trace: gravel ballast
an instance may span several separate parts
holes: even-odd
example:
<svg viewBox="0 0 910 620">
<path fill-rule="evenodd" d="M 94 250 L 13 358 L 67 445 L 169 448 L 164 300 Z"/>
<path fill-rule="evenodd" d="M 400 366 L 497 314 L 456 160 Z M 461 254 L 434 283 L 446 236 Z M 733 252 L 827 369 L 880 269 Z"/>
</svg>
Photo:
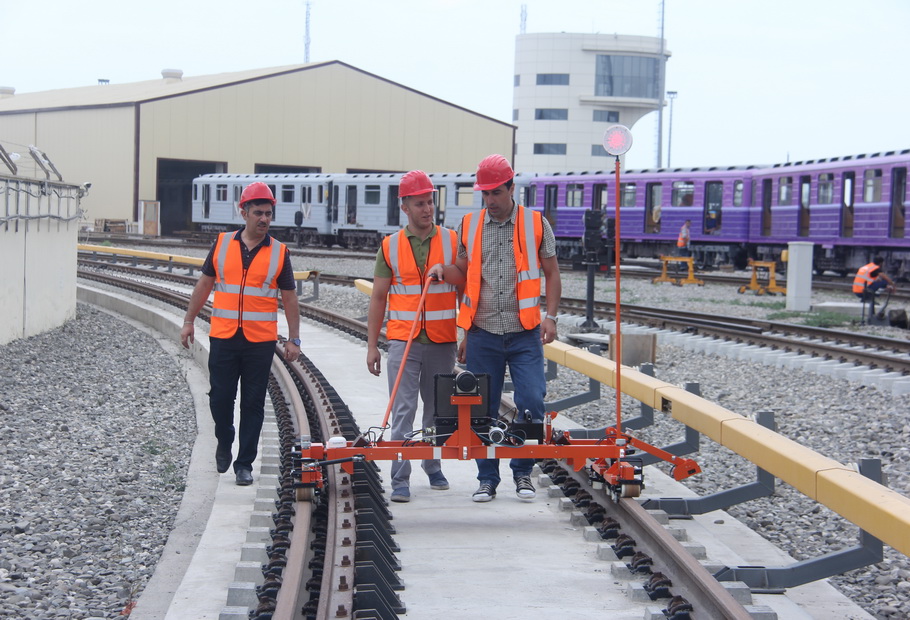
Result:
<svg viewBox="0 0 910 620">
<path fill-rule="evenodd" d="M 81 303 L 75 319 L 50 332 L 0 347 L 0 618 L 113 618 L 122 612 L 145 586 L 166 541 L 179 504 L 196 429 L 193 401 L 179 366 L 150 334 Z M 675 347 L 660 346 L 655 367 L 657 377 L 670 383 L 698 382 L 705 398 L 744 415 L 773 410 L 780 433 L 844 464 L 866 457 L 881 458 L 888 485 L 904 495 L 910 494 L 910 399 L 825 376 L 692 353 Z M 728 511 L 800 560 L 856 544 L 858 528 L 780 482 L 772 497 L 750 502 Z M 772 299 L 738 294 L 730 286 L 678 287 L 628 278 L 622 281 L 623 302 L 742 316 L 767 317 Z M 833 578 L 831 582 L 877 618 L 910 618 L 910 560 L 887 547 L 883 563 Z M 705 472 L 685 482 L 701 494 L 754 481 L 754 465 L 704 439 L 701 453 L 694 456 Z M 366 316 L 368 299 L 356 290 L 322 284 L 318 303 L 358 318 Z M 372 261 L 294 257 L 294 268 L 371 277 Z M 569 416 L 591 428 L 609 424 L 615 410 L 611 394 L 605 390 L 603 400 L 566 411 Z M 658 424 L 637 434 L 657 446 L 680 441 L 682 428 L 658 415 Z M 564 371 L 549 387 L 551 399 L 587 390 L 587 378 Z M 566 297 L 584 297 L 585 274 L 568 274 L 563 278 Z M 597 299 L 613 300 L 613 280 L 597 276 Z M 845 295 L 815 294 L 812 301 L 850 301 Z M 628 416 L 637 415 L 637 404 L 624 405 Z M 559 323 L 563 338 L 570 328 L 566 319 Z"/>
</svg>

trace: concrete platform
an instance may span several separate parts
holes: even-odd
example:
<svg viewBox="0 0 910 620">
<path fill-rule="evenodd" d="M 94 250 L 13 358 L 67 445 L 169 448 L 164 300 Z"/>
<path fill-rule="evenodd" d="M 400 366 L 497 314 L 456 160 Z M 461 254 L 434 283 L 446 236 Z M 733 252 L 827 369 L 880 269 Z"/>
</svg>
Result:
<svg viewBox="0 0 910 620">
<path fill-rule="evenodd" d="M 471 461 L 446 461 L 443 467 L 452 489 L 434 492 L 418 466 L 412 475 L 412 502 L 405 504 L 391 504 L 405 588 L 400 594 L 409 618 L 435 620 L 441 617 L 509 619 L 550 619 L 570 614 L 573 619 L 649 619 L 665 605 L 632 600 L 633 585 L 614 573 L 603 543 L 589 537 L 589 528 L 573 519 L 565 500 L 540 487 L 535 501 L 517 500 L 506 463 L 501 464 L 505 480 L 494 502 L 475 504 L 470 497 L 476 487 L 476 466 Z M 276 479 L 269 471 L 269 456 L 257 460 L 253 487 L 236 487 L 230 474 L 219 475 L 214 471 L 211 421 L 204 395 L 208 388 L 204 373 L 192 360 L 201 357 L 206 339 L 198 338 L 199 349 L 193 355 L 173 346 L 179 332 L 179 319 L 148 305 L 129 312 L 140 322 L 156 325 L 162 344 L 187 371 L 188 384 L 194 395 L 200 432 L 191 463 L 187 489 L 175 530 L 164 551 L 152 581 L 144 588 L 131 619 L 210 620 L 246 617 L 243 605 L 254 596 L 255 564 L 261 560 L 264 531 L 256 516 L 274 495 Z M 363 429 L 380 422 L 388 400 L 386 379 L 368 374 L 363 343 L 305 322 L 300 326 L 304 353 L 313 360 L 349 406 Z M 776 565 L 793 562 L 772 545 L 724 513 L 716 512 L 673 527 L 685 527 L 689 542 L 712 563 Z M 780 619 L 831 618 L 871 618 L 823 581 L 787 591 L 787 596 L 755 596 L 752 604 L 769 607 Z M 680 497 L 690 492 L 651 467 L 645 474 L 649 495 Z M 268 444 L 275 436 L 268 420 L 262 438 Z M 107 294 L 91 296 L 95 304 L 108 304 Z M 113 304 L 121 311 L 129 303 L 121 300 Z M 387 479 L 388 463 L 379 464 Z M 565 427 L 578 426 L 566 419 Z"/>
</svg>

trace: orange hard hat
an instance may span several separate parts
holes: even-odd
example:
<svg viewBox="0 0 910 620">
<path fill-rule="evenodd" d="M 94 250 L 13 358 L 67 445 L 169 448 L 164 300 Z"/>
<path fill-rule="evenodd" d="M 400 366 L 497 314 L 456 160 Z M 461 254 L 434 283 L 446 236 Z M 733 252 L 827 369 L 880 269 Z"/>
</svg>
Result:
<svg viewBox="0 0 910 620">
<path fill-rule="evenodd" d="M 479 163 L 476 175 L 476 181 L 474 185 L 474 191 L 480 191 L 491 190 L 502 185 L 514 177 L 514 173 L 509 163 L 506 158 L 498 154 L 494 154 L 485 158 Z"/>
<path fill-rule="evenodd" d="M 400 198 L 408 196 L 420 195 L 437 191 L 428 175 L 424 172 L 420 170 L 413 170 L 403 175 L 400 181 L 398 194 Z"/>
<path fill-rule="evenodd" d="M 254 200 L 268 200 L 274 208 L 276 201 L 268 185 L 262 182 L 254 182 L 244 188 L 244 189 L 241 195 L 239 205 L 242 210 L 246 202 Z"/>
</svg>

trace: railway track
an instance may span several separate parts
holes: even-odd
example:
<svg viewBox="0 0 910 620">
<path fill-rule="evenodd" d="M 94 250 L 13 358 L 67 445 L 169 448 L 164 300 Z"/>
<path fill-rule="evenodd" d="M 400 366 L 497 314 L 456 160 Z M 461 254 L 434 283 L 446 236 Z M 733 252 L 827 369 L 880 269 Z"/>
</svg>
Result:
<svg viewBox="0 0 910 620">
<path fill-rule="evenodd" d="M 259 605 L 249 616 L 254 619 L 279 618 L 393 618 L 406 610 L 397 593 L 394 531 L 375 464 L 359 462 L 352 477 L 342 472 L 336 463 L 322 466 L 326 486 L 319 493 L 300 487 L 297 457 L 303 442 L 322 442 L 339 435 L 352 442 L 361 432 L 340 397 L 305 357 L 272 373 L 270 391 L 279 425 L 281 473 L 268 563 L 263 565 L 264 582 L 257 590 Z M 634 563 L 627 566 L 643 580 L 645 589 L 659 602 L 670 600 L 664 613 L 673 618 L 706 617 L 747 618 L 751 615 L 667 532 L 655 517 L 644 511 L 634 499 L 616 499 L 595 488 L 585 472 L 575 472 L 551 460 L 541 467 L 601 531 L 620 559 L 634 554 Z M 122 276 L 81 271 L 80 276 L 171 304 L 182 311 L 189 294 Z M 330 322 L 349 334 L 364 326 L 317 308 L 309 316 Z"/>
<path fill-rule="evenodd" d="M 776 350 L 843 362 L 910 375 L 910 339 L 902 340 L 871 335 L 860 332 L 850 332 L 783 322 L 713 315 L 629 304 L 622 304 L 622 318 L 624 322 L 706 336 L 726 341 L 770 348 Z M 158 264 L 156 270 L 125 263 L 86 258 L 80 258 L 80 264 L 89 269 L 104 271 L 114 270 L 131 275 L 136 278 L 149 277 L 191 285 L 195 283 L 196 277 L 168 271 L 169 265 Z M 301 304 L 302 314 L 311 318 L 344 324 L 343 331 L 365 339 L 365 326 L 361 321 L 336 316 L 314 304 Z M 560 305 L 560 313 L 585 316 L 587 311 L 587 301 L 582 299 L 562 298 Z M 610 321 L 615 320 L 615 303 L 596 300 L 592 306 L 593 318 Z M 329 274 L 320 274 L 320 282 L 352 287 L 356 278 Z"/>
</svg>

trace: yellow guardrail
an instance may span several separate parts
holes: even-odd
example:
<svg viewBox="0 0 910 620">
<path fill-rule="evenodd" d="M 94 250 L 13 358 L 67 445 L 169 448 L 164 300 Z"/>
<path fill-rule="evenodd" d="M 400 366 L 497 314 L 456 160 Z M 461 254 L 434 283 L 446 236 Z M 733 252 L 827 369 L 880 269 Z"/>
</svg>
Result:
<svg viewBox="0 0 910 620">
<path fill-rule="evenodd" d="M 669 414 L 675 419 L 743 457 L 861 528 L 906 555 L 910 555 L 910 499 L 862 475 L 853 468 L 826 457 L 745 417 L 679 387 L 652 377 L 627 366 L 622 366 L 621 392 L 655 409 Z M 609 387 L 616 387 L 616 362 L 565 343 L 557 341 L 544 346 L 545 357 L 559 365 L 590 377 Z M 369 294 L 373 288 L 368 280 L 359 280 L 355 283 L 359 291 Z"/>
<path fill-rule="evenodd" d="M 92 252 L 122 256 L 129 256 L 151 260 L 156 260 L 173 263 L 179 265 L 187 265 L 201 267 L 204 263 L 204 259 L 179 255 L 138 250 L 131 249 L 120 247 L 86 244 L 77 244 L 78 251 Z M 306 281 L 317 275 L 319 271 L 294 271 L 294 276 L 295 280 Z"/>
</svg>

